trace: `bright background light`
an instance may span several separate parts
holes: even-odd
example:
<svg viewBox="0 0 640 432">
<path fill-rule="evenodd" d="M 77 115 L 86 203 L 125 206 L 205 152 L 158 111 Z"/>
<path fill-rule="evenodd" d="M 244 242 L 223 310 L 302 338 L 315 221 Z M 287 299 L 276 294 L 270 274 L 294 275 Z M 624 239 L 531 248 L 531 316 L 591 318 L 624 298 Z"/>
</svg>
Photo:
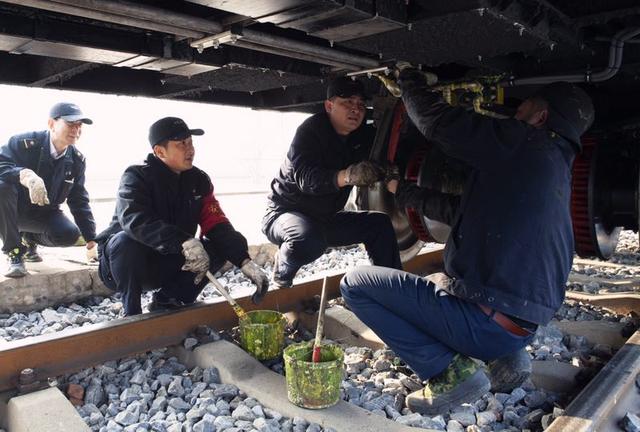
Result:
<svg viewBox="0 0 640 432">
<path fill-rule="evenodd" d="M 103 202 L 115 196 L 120 176 L 127 166 L 142 162 L 150 151 L 147 136 L 149 126 L 159 118 L 167 116 L 182 117 L 190 128 L 203 128 L 206 135 L 193 138 L 196 151 L 194 164 L 208 173 L 212 179 L 223 208 L 236 228 L 245 234 L 251 243 L 265 241 L 260 232 L 260 221 L 264 213 L 266 193 L 272 180 L 283 160 L 297 127 L 309 115 L 297 113 L 283 113 L 207 104 L 122 96 L 0 85 L 0 98 L 4 106 L 0 124 L 0 143 L 5 144 L 10 136 L 27 131 L 46 129 L 49 109 L 53 104 L 63 101 L 74 102 L 94 121 L 94 125 L 84 125 L 77 147 L 87 158 L 87 187 L 92 199 L 101 201 L 92 205 L 100 229 L 105 228 L 113 210 L 113 202 Z M 239 192 L 257 192 L 250 195 L 226 195 Z"/>
</svg>

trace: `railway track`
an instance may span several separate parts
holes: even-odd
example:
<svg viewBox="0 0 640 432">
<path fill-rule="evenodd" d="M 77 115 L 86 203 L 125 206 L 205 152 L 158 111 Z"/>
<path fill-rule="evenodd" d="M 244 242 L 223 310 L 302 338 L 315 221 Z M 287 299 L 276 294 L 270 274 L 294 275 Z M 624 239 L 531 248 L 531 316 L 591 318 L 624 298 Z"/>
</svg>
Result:
<svg viewBox="0 0 640 432">
<path fill-rule="evenodd" d="M 237 317 L 221 298 L 196 304 L 191 307 L 167 313 L 152 313 L 0 344 L 0 402 L 0 419 L 7 416 L 6 402 L 17 394 L 49 387 L 50 378 L 105 362 L 168 346 L 177 346 L 199 326 L 205 325 L 220 330 L 237 326 Z M 606 323 L 596 327 L 592 324 L 568 326 L 564 330 L 570 333 L 581 334 L 596 341 L 619 340 L 612 345 L 622 346 L 609 362 L 570 403 L 562 416 L 556 418 L 547 431 L 615 431 L 619 420 L 640 405 L 640 395 L 635 384 L 636 376 L 640 371 L 640 333 L 636 332 L 625 342 L 620 337 L 618 328 L 607 328 Z M 216 342 L 190 354 L 183 351 L 181 355 L 190 363 L 203 366 L 213 364 L 220 369 L 223 381 L 234 383 L 243 391 L 259 400 L 275 397 L 263 390 L 277 385 L 275 374 L 256 361 L 248 370 L 245 362 L 219 360 L 226 357 L 242 356 L 238 348 Z M 404 426 L 376 416 L 345 402 L 340 404 L 332 411 L 310 411 L 292 407 L 285 415 L 302 416 L 340 430 L 406 430 Z M 320 293 L 322 278 L 313 278 L 298 284 L 291 289 L 271 291 L 260 307 L 288 313 L 291 318 L 302 319 L 310 327 L 314 320 L 301 313 L 309 299 Z M 346 311 L 347 316 L 332 316 L 325 328 L 327 337 L 360 346 L 382 347 L 380 340 L 360 324 Z M 640 295 L 624 293 L 597 296 L 568 292 L 569 299 L 604 307 L 619 313 L 640 312 Z M 571 372 L 549 362 L 537 362 L 534 366 L 534 382 L 538 386 L 564 391 L 572 387 Z M 408 270 L 417 273 L 426 273 L 437 270 L 441 266 L 442 250 L 419 254 L 406 266 Z M 338 283 L 343 273 L 335 272 L 328 275 L 328 298 L 339 297 Z M 251 309 L 249 297 L 237 299 L 242 306 Z"/>
</svg>

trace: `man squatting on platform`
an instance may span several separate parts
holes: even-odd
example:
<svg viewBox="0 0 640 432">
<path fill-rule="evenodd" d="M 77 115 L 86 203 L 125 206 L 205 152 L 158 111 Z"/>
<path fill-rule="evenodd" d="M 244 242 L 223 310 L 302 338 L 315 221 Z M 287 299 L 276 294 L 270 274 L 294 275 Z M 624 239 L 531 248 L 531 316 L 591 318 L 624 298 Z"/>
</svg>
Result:
<svg viewBox="0 0 640 432">
<path fill-rule="evenodd" d="M 89 203 L 89 196 L 85 186 L 85 158 L 77 149 L 75 145 L 80 138 L 83 124 L 92 124 L 92 120 L 85 116 L 77 105 L 70 103 L 57 103 L 50 109 L 47 130 L 29 132 L 13 136 L 0 150 L 0 238 L 3 243 L 2 251 L 7 255 L 9 265 L 5 276 L 14 278 L 25 277 L 28 273 L 24 262 L 39 262 L 43 259 L 37 251 L 37 246 L 64 247 L 75 245 L 81 234 L 86 242 L 88 259 L 95 253 L 95 222 Z M 76 224 L 66 217 L 59 206 L 66 201 Z"/>
</svg>

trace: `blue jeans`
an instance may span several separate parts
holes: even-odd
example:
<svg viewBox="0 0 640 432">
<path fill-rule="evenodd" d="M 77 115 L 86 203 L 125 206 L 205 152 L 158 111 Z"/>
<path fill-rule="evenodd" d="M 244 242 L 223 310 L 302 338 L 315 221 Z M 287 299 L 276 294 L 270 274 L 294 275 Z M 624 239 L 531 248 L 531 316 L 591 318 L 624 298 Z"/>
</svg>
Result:
<svg viewBox="0 0 640 432">
<path fill-rule="evenodd" d="M 534 336 L 517 336 L 505 330 L 475 304 L 453 296 L 436 294 L 434 284 L 410 273 L 381 267 L 361 267 L 347 273 L 342 280 L 340 286 L 343 297 L 349 308 L 424 380 L 437 375 L 447 367 L 456 353 L 487 361 L 512 353 L 526 346 Z"/>
<path fill-rule="evenodd" d="M 264 231 L 268 239 L 273 243 L 279 245 L 279 268 L 274 270 L 280 279 L 287 280 L 292 280 L 300 267 L 313 261 L 321 256 L 329 246 L 346 246 L 358 243 L 363 243 L 374 265 L 396 268 L 402 268 L 396 236 L 389 217 L 385 214 L 378 212 L 370 212 L 340 211 L 328 221 L 320 221 L 299 212 L 285 212 L 276 217 L 269 226 L 265 227 Z"/>
</svg>

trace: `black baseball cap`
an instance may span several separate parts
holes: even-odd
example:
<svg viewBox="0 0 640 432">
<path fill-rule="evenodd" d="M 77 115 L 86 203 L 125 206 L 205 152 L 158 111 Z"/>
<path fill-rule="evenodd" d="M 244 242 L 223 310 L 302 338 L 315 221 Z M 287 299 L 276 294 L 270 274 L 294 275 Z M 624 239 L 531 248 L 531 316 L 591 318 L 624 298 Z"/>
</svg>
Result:
<svg viewBox="0 0 640 432">
<path fill-rule="evenodd" d="M 348 98 L 355 95 L 361 96 L 364 99 L 366 99 L 366 94 L 364 86 L 362 82 L 345 76 L 344 77 L 334 78 L 329 84 L 327 88 L 327 99 L 331 99 L 332 97 L 336 97 Z"/>
<path fill-rule="evenodd" d="M 569 82 L 554 82 L 541 88 L 535 95 L 547 101 L 549 108 L 549 115 L 547 121 L 547 127 L 563 137 L 577 146 L 579 151 L 581 148 L 581 137 L 591 126 L 594 120 L 595 114 L 593 103 L 590 97 L 584 90 Z"/>
<path fill-rule="evenodd" d="M 62 102 L 54 105 L 50 110 L 49 117 L 53 119 L 61 118 L 64 120 L 72 122 L 80 121 L 86 124 L 91 124 L 94 122 L 84 115 L 78 105 L 71 103 L 66 102 Z"/>
<path fill-rule="evenodd" d="M 203 129 L 189 129 L 185 122 L 181 119 L 176 117 L 165 117 L 152 124 L 149 129 L 149 141 L 152 147 L 164 141 L 171 140 L 182 140 L 190 136 L 195 135 L 199 136 L 204 134 Z"/>
</svg>

